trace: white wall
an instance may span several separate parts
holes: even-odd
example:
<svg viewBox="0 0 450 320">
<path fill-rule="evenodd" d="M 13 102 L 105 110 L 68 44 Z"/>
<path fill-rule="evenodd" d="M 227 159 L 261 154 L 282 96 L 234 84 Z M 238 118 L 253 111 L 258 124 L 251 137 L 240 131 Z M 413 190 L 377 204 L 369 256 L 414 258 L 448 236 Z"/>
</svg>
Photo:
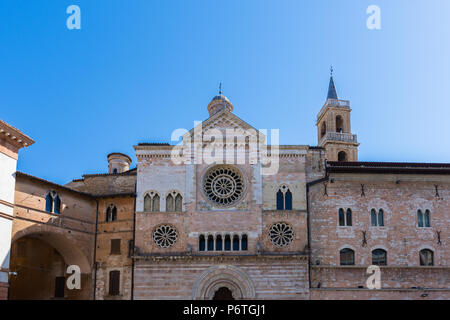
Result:
<svg viewBox="0 0 450 320">
<path fill-rule="evenodd" d="M 175 190 L 181 193 L 183 197 L 183 211 L 186 201 L 186 165 L 172 166 L 170 158 L 145 165 L 142 163 L 138 163 L 137 182 L 137 190 L 136 211 L 143 211 L 143 200 L 146 192 L 152 190 L 157 191 L 160 195 L 160 211 L 166 211 L 166 196 L 169 191 Z"/>
<path fill-rule="evenodd" d="M 17 162 L 16 160 L 0 152 L 0 200 L 13 204 L 14 202 L 15 178 L 15 174 Z M 11 238 L 12 220 L 7 219 L 0 217 L 0 264 L 2 268 L 9 269 L 9 262 L 11 242 Z M 4 204 L 0 204 L 0 211 L 2 214 L 13 215 L 13 208 Z M 8 274 L 0 271 L 0 282 L 8 282 Z"/>
</svg>

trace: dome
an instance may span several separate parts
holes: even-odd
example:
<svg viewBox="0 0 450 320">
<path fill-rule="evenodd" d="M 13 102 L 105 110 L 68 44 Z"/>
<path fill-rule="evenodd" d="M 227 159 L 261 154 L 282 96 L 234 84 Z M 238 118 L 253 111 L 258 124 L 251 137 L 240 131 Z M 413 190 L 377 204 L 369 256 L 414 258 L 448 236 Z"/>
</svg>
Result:
<svg viewBox="0 0 450 320">
<path fill-rule="evenodd" d="M 226 108 L 227 109 L 231 112 L 233 111 L 233 106 L 232 104 L 227 97 L 220 93 L 218 95 L 214 96 L 208 106 L 208 110 L 210 115 L 210 117 L 217 113 Z"/>
</svg>

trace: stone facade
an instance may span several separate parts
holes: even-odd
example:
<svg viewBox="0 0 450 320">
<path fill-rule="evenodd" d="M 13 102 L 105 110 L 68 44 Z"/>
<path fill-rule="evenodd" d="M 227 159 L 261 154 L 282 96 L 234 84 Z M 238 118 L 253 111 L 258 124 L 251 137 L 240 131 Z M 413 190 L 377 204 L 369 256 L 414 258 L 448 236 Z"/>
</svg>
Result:
<svg viewBox="0 0 450 320">
<path fill-rule="evenodd" d="M 120 299 L 351 299 L 450 299 L 449 262 L 450 164 L 420 164 L 357 162 L 359 142 L 351 131 L 349 102 L 338 98 L 331 78 L 329 95 L 317 118 L 318 146 L 290 145 L 266 146 L 267 132 L 257 130 L 234 114 L 231 102 L 220 93 L 208 104 L 209 118 L 182 136 L 180 144 L 142 143 L 135 146 L 137 166 L 130 170 L 131 159 L 122 153 L 108 154 L 108 173 L 88 175 L 62 186 L 22 173 L 17 173 L 12 239 L 11 264 L 17 272 L 16 278 L 10 277 L 11 298 Z M 80 265 L 82 273 L 82 289 L 62 293 L 56 289 L 58 281 L 67 276 L 65 270 L 71 264 Z M 41 289 L 30 292 L 23 289 L 28 278 L 37 273 L 36 264 L 49 271 L 39 284 Z M 367 267 L 380 263 L 381 289 L 368 289 Z M 40 252 L 39 259 L 29 252 Z"/>
</svg>

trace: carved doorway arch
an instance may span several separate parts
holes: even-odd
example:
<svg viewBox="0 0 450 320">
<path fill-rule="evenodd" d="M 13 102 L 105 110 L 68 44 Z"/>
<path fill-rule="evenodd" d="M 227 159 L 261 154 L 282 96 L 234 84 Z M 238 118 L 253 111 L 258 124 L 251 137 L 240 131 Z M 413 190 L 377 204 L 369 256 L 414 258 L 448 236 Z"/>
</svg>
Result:
<svg viewBox="0 0 450 320">
<path fill-rule="evenodd" d="M 249 276 L 242 270 L 236 267 L 228 265 L 219 265 L 208 269 L 200 275 L 193 288 L 193 299 L 200 300 L 212 300 L 216 295 L 219 290 L 225 291 L 225 287 L 231 294 L 232 298 L 237 300 L 246 299 L 255 299 L 255 291 L 253 283 Z"/>
</svg>

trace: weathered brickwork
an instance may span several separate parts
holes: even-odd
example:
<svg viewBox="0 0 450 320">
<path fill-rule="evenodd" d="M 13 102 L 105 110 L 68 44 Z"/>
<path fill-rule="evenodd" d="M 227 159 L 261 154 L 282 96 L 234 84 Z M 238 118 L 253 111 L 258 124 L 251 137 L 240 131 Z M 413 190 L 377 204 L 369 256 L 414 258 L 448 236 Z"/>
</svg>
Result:
<svg viewBox="0 0 450 320">
<path fill-rule="evenodd" d="M 17 173 L 16 184 L 11 257 L 12 272 L 17 272 L 17 275 L 10 279 L 11 291 L 10 298 L 15 299 L 49 299 L 55 297 L 55 277 L 65 277 L 68 264 L 80 266 L 81 276 L 81 290 L 65 290 L 63 295 L 67 298 L 77 298 L 88 299 L 92 298 L 92 286 L 91 269 L 93 258 L 95 218 L 95 201 L 88 196 L 37 178 L 20 173 Z M 56 193 L 61 201 L 60 210 L 58 214 L 46 211 L 46 196 L 52 191 Z M 23 257 L 19 256 L 16 244 L 19 240 L 29 253 Z M 45 271 L 45 281 L 40 273 Z M 41 259 L 48 255 L 47 261 Z"/>
<path fill-rule="evenodd" d="M 310 199 L 312 263 L 312 287 L 331 288 L 351 288 L 366 287 L 366 267 L 372 263 L 372 250 L 380 248 L 387 251 L 387 266 L 381 266 L 381 281 L 382 289 L 393 288 L 417 288 L 450 289 L 449 248 L 448 224 L 450 208 L 449 193 L 449 175 L 397 174 L 379 173 L 375 174 L 331 173 L 326 182 L 311 186 Z M 349 248 L 355 251 L 355 266 L 340 266 L 339 251 L 344 248 Z M 352 226 L 339 226 L 339 208 L 350 208 L 352 212 Z M 434 266 L 420 266 L 419 252 L 423 249 L 433 250 Z M 384 213 L 384 226 L 371 226 L 371 209 L 382 209 Z M 430 212 L 430 227 L 418 227 L 418 210 Z M 383 294 L 369 295 L 361 292 L 361 297 L 374 297 L 382 298 Z M 386 298 L 402 297 L 399 293 L 392 295 L 387 293 Z M 319 297 L 325 297 L 330 291 L 320 291 Z M 351 297 L 357 296 L 359 291 L 353 291 Z M 447 297 L 449 293 L 443 293 L 442 297 Z M 330 293 L 330 297 L 334 297 L 336 293 Z M 434 186 L 438 186 L 438 195 Z M 435 297 L 440 297 L 438 293 L 434 293 Z M 408 293 L 404 298 L 412 296 Z"/>
<path fill-rule="evenodd" d="M 137 262 L 135 280 L 135 299 L 199 299 L 212 298 L 213 293 L 210 289 L 217 289 L 221 286 L 226 286 L 232 289 L 234 297 L 240 299 L 309 299 L 307 264 L 307 257 L 266 257 L 262 256 L 225 258 L 210 257 L 188 257 L 176 259 L 156 261 L 150 260 Z"/>
<path fill-rule="evenodd" d="M 75 190 L 90 194 L 95 196 L 99 196 L 119 194 L 135 193 L 136 175 L 135 169 L 123 173 L 111 174 L 102 174 L 84 175 L 82 179 L 76 179 L 66 185 L 66 186 Z"/>
<path fill-rule="evenodd" d="M 117 196 L 98 199 L 99 206 L 98 207 L 97 239 L 96 255 L 97 267 L 95 271 L 96 285 L 96 299 L 120 299 L 127 300 L 131 299 L 132 278 L 132 261 L 131 257 L 133 253 L 134 215 L 134 208 L 135 200 L 134 196 Z M 111 271 L 120 271 L 120 281 L 119 296 L 112 296 L 109 292 L 109 276 Z M 115 221 L 107 221 L 106 209 L 113 206 L 117 207 L 117 216 Z M 112 241 L 120 240 L 119 252 L 112 252 Z"/>
</svg>

